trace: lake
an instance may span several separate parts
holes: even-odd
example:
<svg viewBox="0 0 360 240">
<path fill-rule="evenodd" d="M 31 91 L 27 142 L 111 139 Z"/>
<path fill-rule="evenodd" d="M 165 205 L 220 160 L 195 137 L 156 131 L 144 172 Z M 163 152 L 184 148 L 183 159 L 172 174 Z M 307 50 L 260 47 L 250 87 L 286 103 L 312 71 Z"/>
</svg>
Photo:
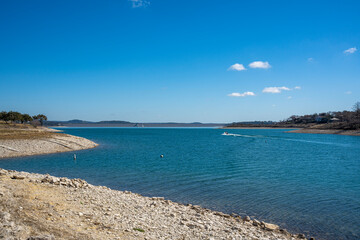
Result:
<svg viewBox="0 0 360 240">
<path fill-rule="evenodd" d="M 235 136 L 222 136 L 224 130 L 205 128 L 65 128 L 63 132 L 87 138 L 101 145 L 95 149 L 76 151 L 77 161 L 73 160 L 73 152 L 34 156 L 0 160 L 0 168 L 40 173 L 48 173 L 52 175 L 84 179 L 93 185 L 104 185 L 113 189 L 132 191 L 147 196 L 161 196 L 177 202 L 193 204 L 227 213 L 235 213 L 243 216 L 248 215 L 257 219 L 277 224 L 294 233 L 304 233 L 317 239 L 360 239 L 360 137 L 352 136 L 288 133 L 281 129 L 246 129 L 226 130 Z"/>
</svg>

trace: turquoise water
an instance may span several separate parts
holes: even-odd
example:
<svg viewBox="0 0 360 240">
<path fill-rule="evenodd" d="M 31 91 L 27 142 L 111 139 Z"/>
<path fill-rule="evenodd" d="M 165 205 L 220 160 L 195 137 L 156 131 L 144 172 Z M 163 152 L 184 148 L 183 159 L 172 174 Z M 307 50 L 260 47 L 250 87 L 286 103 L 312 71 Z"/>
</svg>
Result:
<svg viewBox="0 0 360 240">
<path fill-rule="evenodd" d="M 233 136 L 223 136 L 221 129 L 116 128 L 68 128 L 64 132 L 90 139 L 100 144 L 98 148 L 76 152 L 77 160 L 73 161 L 73 152 L 0 160 L 0 168 L 10 169 L 49 174 L 74 178 L 82 178 L 93 184 L 104 185 L 114 189 L 127 190 L 149 196 L 162 196 L 173 201 L 196 204 L 208 208 L 225 212 L 253 216 L 258 219 L 274 223 L 295 233 L 300 232 L 321 239 L 360 239 L 360 137 L 332 135 L 286 133 L 280 129 L 259 129 L 253 130 L 240 129 L 228 131 L 239 135 Z M 165 158 L 159 158 L 162 153 Z"/>
</svg>

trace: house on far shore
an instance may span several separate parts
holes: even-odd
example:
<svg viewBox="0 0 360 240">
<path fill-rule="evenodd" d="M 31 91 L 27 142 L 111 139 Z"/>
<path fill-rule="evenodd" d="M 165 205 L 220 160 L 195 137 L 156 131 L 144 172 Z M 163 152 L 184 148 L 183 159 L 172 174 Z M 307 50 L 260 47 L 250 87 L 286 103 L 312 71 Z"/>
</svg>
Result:
<svg viewBox="0 0 360 240">
<path fill-rule="evenodd" d="M 330 121 L 331 122 L 336 122 L 340 121 L 340 119 L 333 117 L 335 118 L 331 118 Z"/>
</svg>

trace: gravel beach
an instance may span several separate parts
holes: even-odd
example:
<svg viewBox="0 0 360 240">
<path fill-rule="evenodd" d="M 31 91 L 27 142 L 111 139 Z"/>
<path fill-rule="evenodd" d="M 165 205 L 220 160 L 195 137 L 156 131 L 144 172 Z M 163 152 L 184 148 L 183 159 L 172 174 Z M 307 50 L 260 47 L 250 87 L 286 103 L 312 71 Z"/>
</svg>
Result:
<svg viewBox="0 0 360 240">
<path fill-rule="evenodd" d="M 213 211 L 194 205 L 183 205 L 158 197 L 145 197 L 131 192 L 114 190 L 101 186 L 94 186 L 80 179 L 61 178 L 45 175 L 0 169 L 0 239 L 145 239 L 215 239 L 285 239 L 305 239 L 304 235 L 293 235 L 275 225 L 236 215 L 229 215 L 219 212 Z"/>
</svg>

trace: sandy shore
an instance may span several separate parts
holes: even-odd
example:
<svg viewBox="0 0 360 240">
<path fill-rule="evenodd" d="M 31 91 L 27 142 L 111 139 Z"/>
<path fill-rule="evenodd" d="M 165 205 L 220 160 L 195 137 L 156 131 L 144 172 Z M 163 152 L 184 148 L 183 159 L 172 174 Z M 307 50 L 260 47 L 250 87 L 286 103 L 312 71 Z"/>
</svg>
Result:
<svg viewBox="0 0 360 240">
<path fill-rule="evenodd" d="M 0 169 L 0 239 L 115 239 L 157 239 L 240 239 L 262 239 L 273 240 L 306 239 L 303 235 L 293 235 L 273 224 L 265 223 L 246 217 L 242 218 L 236 215 L 231 216 L 220 212 L 213 211 L 196 206 L 179 204 L 162 198 L 155 198 L 145 197 L 135 193 L 112 190 L 101 186 L 94 186 L 80 179 L 59 178 L 46 175 L 12 171 Z"/>
<path fill-rule="evenodd" d="M 0 158 L 5 158 L 23 156 L 35 155 L 53 153 L 71 151 L 93 148 L 99 145 L 87 139 L 80 137 L 59 133 L 55 130 L 44 128 L 39 129 L 6 129 L 7 133 L 3 128 L 1 133 L 2 133 L 0 140 Z"/>
</svg>

